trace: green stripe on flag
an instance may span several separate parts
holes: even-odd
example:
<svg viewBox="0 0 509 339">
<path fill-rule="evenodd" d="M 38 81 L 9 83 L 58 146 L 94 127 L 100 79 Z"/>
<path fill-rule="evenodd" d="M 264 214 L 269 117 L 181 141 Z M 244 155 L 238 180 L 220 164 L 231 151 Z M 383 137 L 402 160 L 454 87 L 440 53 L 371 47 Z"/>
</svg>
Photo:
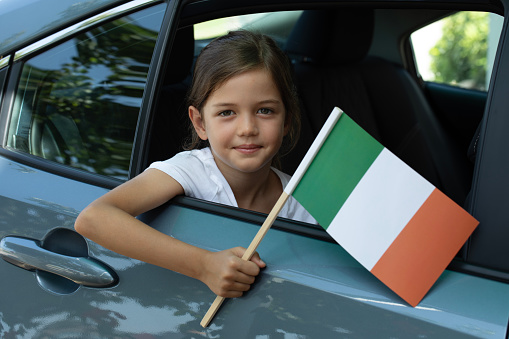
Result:
<svg viewBox="0 0 509 339">
<path fill-rule="evenodd" d="M 352 191 L 384 147 L 346 115 L 343 113 L 294 191 L 293 195 L 319 223 L 322 227 L 327 228 Z"/>
</svg>

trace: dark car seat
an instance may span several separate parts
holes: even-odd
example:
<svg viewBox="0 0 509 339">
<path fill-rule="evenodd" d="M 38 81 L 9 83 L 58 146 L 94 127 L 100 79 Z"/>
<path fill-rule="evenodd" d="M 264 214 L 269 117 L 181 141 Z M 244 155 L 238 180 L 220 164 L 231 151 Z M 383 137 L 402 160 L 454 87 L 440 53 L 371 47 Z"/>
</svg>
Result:
<svg viewBox="0 0 509 339">
<path fill-rule="evenodd" d="M 289 167 L 282 168 L 290 174 L 313 140 L 334 106 L 338 106 L 380 142 L 437 187 L 459 203 L 463 202 L 470 187 L 471 167 L 466 156 L 466 150 L 459 150 L 442 129 L 417 83 L 404 68 L 380 58 L 367 55 L 372 40 L 374 25 L 374 12 L 370 10 L 319 10 L 305 11 L 299 19 L 289 37 L 285 50 L 293 62 L 297 86 L 301 96 L 303 110 L 302 136 L 291 158 L 284 158 L 283 162 Z"/>
<path fill-rule="evenodd" d="M 167 66 L 163 85 L 159 94 L 156 110 L 152 124 L 150 138 L 150 144 L 148 152 L 147 167 L 152 161 L 166 160 L 182 150 L 186 139 L 189 135 L 189 121 L 187 113 L 186 97 L 191 80 L 192 70 L 194 59 L 194 30 L 192 25 L 178 30 L 175 37 Z"/>
</svg>

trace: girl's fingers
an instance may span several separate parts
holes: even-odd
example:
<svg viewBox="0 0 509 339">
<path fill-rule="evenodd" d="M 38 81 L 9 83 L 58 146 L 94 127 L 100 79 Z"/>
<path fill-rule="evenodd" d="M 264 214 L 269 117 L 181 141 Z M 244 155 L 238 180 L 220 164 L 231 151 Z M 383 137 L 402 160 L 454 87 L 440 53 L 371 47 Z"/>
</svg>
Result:
<svg viewBox="0 0 509 339">
<path fill-rule="evenodd" d="M 236 283 L 250 285 L 255 281 L 255 276 L 250 275 L 239 272 L 238 272 L 234 280 L 234 283 Z"/>
<path fill-rule="evenodd" d="M 211 253 L 210 258 L 214 258 L 205 265 L 208 272 L 203 280 L 216 294 L 225 297 L 232 298 L 241 296 L 244 292 L 249 290 L 261 268 L 265 267 L 265 263 L 260 259 L 258 254 L 253 255 L 252 259 L 248 261 L 241 259 L 246 249 L 239 247 L 228 250 Z"/>
<path fill-rule="evenodd" d="M 230 285 L 228 289 L 223 290 L 221 294 L 220 295 L 227 298 L 236 298 L 242 296 L 244 292 L 248 291 L 252 285 L 248 284 L 244 284 L 239 282 L 235 282 Z"/>
<path fill-rule="evenodd" d="M 253 278 L 259 274 L 260 270 L 259 266 L 253 262 L 249 261 L 246 261 L 242 260 L 239 264 L 237 271 L 245 275 L 253 277 Z"/>
<path fill-rule="evenodd" d="M 264 268 L 266 265 L 264 261 L 262 260 L 257 252 L 255 252 L 255 253 L 251 259 L 251 261 L 258 265 L 259 268 Z"/>
<path fill-rule="evenodd" d="M 232 287 L 232 291 L 240 292 L 244 292 L 248 291 L 251 287 L 251 284 L 246 284 L 238 282 L 235 282 Z"/>
<path fill-rule="evenodd" d="M 266 265 L 264 261 L 262 260 L 261 259 L 258 253 L 259 252 L 255 252 L 250 260 L 251 261 L 255 263 L 261 268 L 265 267 Z M 246 248 L 242 247 L 239 246 L 239 247 L 232 248 L 231 250 L 234 254 L 240 258 L 244 255 L 244 253 L 246 250 Z"/>
</svg>

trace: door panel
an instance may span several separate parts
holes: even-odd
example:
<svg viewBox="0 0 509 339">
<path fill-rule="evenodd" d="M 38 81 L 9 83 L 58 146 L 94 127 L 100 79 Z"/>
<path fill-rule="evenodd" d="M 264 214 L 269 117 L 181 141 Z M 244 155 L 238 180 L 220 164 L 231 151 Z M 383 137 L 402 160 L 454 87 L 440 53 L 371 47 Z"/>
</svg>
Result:
<svg viewBox="0 0 509 339">
<path fill-rule="evenodd" d="M 259 252 L 268 265 L 251 290 L 242 298 L 226 301 L 207 330 L 200 327 L 199 323 L 215 296 L 204 284 L 182 275 L 118 255 L 88 241 L 89 255 L 111 267 L 119 275 L 119 284 L 108 288 L 81 287 L 71 293 L 56 293 L 40 284 L 36 272 L 27 271 L 0 259 L 0 298 L 2 305 L 10 305 L 0 311 L 0 337 L 93 337 L 104 338 L 138 336 L 165 338 L 179 335 L 188 338 L 206 336 L 220 338 L 245 337 L 316 337 L 325 338 L 346 336 L 352 338 L 381 337 L 504 337 L 509 313 L 509 285 L 448 271 L 439 280 L 418 307 L 412 309 L 364 269 L 337 245 L 272 229 L 259 247 Z M 0 240 L 6 236 L 23 236 L 42 241 L 48 232 L 57 228 L 72 229 L 76 215 L 91 201 L 105 193 L 104 189 L 66 179 L 0 158 Z M 172 204 L 141 217 L 154 227 L 187 242 L 213 250 L 219 250 L 240 245 L 246 247 L 258 229 L 257 225 Z"/>
<path fill-rule="evenodd" d="M 220 338 L 265 336 L 270 337 L 336 337 L 341 334 L 353 338 L 427 335 L 452 338 L 457 337 L 504 335 L 509 311 L 509 285 L 453 272 L 446 271 L 418 307 L 413 308 L 407 305 L 374 277 L 336 244 L 273 229 L 269 231 L 258 251 L 268 265 L 251 290 L 242 298 L 227 300 L 207 329 L 203 329 L 199 323 L 216 296 L 201 282 L 170 271 L 121 256 L 88 241 L 89 255 L 111 267 L 119 276 L 118 285 L 106 288 L 81 287 L 70 294 L 57 294 L 38 284 L 36 274 L 0 260 L 0 300 L 10 308 L 0 312 L 0 336 L 92 336 L 104 338 L 144 335 L 156 338 L 170 337 L 178 333 L 185 337 L 209 336 Z M 0 237 L 20 235 L 40 240 L 54 227 L 71 229 L 78 212 L 91 201 L 105 193 L 104 189 L 62 178 L 0 158 L 0 176 L 13 183 L 25 183 L 24 190 L 13 190 L 8 186 L 0 185 Z M 247 247 L 260 225 L 175 204 L 170 203 L 139 217 L 154 227 L 181 240 L 212 250 L 219 250 L 239 245 Z M 53 189 L 42 194 L 36 185 L 42 182 Z"/>
</svg>

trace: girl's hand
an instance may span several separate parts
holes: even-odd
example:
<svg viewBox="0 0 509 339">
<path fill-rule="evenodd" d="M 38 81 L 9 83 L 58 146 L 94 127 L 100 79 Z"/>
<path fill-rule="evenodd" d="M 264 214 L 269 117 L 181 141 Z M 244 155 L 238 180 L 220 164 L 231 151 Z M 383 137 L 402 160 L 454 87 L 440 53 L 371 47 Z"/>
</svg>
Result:
<svg viewBox="0 0 509 339">
<path fill-rule="evenodd" d="M 206 284 L 213 292 L 219 296 L 229 298 L 233 298 L 242 296 L 243 292 L 248 291 L 255 278 L 259 273 L 261 268 L 266 266 L 257 253 L 255 253 L 250 261 L 243 260 L 242 257 L 246 249 L 241 247 L 234 248 L 218 252 L 209 252 L 206 256 L 204 262 L 204 268 L 200 280 Z"/>
</svg>

